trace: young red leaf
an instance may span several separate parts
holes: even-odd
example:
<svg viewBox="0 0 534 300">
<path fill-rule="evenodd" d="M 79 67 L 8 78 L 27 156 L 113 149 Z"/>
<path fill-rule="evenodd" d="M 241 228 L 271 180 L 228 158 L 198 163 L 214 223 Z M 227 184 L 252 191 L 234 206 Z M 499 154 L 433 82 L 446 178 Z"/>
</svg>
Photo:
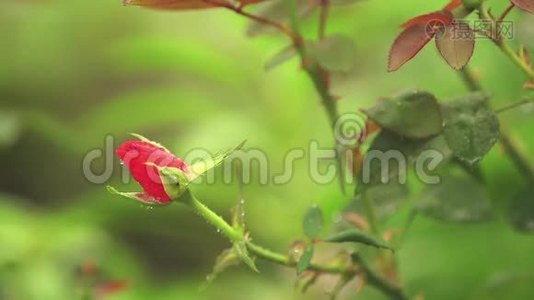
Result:
<svg viewBox="0 0 534 300">
<path fill-rule="evenodd" d="M 424 25 L 419 24 L 410 27 L 404 30 L 395 40 L 390 51 L 389 58 L 388 71 L 390 72 L 398 70 L 403 65 L 417 55 L 420 51 L 433 37 L 433 35 L 428 33 Z"/>
<path fill-rule="evenodd" d="M 448 11 L 452 11 L 453 10 L 461 5 L 462 5 L 462 0 L 452 0 L 444 9 Z"/>
<path fill-rule="evenodd" d="M 452 15 L 447 11 L 440 11 L 418 16 L 411 19 L 400 26 L 403 28 L 407 28 L 416 25 L 424 25 L 430 28 L 442 27 L 450 25 L 452 23 L 453 19 Z"/>
<path fill-rule="evenodd" d="M 512 3 L 518 7 L 530 13 L 534 14 L 534 0 L 511 0 Z"/>
<path fill-rule="evenodd" d="M 474 34 L 473 30 L 466 23 L 460 22 L 455 22 L 452 26 L 447 26 L 443 32 L 438 34 L 436 38 L 436 45 L 441 55 L 451 67 L 457 70 L 462 69 L 469 61 L 473 54 L 475 45 Z"/>
<path fill-rule="evenodd" d="M 149 8 L 169 10 L 181 10 L 198 9 L 211 8 L 229 5 L 230 1 L 218 0 L 123 0 L 124 5 L 132 5 L 141 6 Z M 237 2 L 243 5 L 247 5 L 263 1 L 265 0 L 242 0 Z"/>
</svg>

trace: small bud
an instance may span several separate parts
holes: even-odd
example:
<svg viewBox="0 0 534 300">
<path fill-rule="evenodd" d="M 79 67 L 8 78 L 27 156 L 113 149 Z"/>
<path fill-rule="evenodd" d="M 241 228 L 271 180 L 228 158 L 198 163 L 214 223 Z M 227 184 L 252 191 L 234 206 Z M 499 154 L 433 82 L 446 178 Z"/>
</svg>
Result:
<svg viewBox="0 0 534 300">
<path fill-rule="evenodd" d="M 174 155 L 164 147 L 143 137 L 135 135 L 141 140 L 128 141 L 124 142 L 117 148 L 116 153 L 119 158 L 130 171 L 133 177 L 141 186 L 144 190 L 144 193 L 121 193 L 112 188 L 108 188 L 111 192 L 149 204 L 156 204 L 161 205 L 170 204 L 172 200 L 178 198 L 186 189 L 188 181 L 186 175 L 190 170 L 184 161 Z"/>
</svg>

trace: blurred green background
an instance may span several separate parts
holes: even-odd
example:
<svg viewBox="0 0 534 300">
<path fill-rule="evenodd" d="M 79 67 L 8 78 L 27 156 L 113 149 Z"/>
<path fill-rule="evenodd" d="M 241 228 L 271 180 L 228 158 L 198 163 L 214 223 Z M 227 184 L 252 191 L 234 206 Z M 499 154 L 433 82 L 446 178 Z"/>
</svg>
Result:
<svg viewBox="0 0 534 300">
<path fill-rule="evenodd" d="M 249 39 L 245 33 L 248 22 L 228 11 L 163 12 L 123 6 L 120 1 L 20 0 L 0 2 L 0 289 L 0 299 L 74 299 L 81 286 L 82 266 L 96 263 L 101 280 L 125 280 L 128 288 L 105 299 L 325 299 L 335 280 L 326 276 L 304 296 L 293 291 L 294 271 L 259 262 L 260 275 L 238 266 L 223 274 L 205 290 L 200 289 L 218 254 L 229 245 L 214 229 L 181 205 L 149 210 L 106 193 L 105 184 L 92 184 L 83 177 L 82 159 L 91 149 L 104 149 L 105 136 L 112 135 L 116 145 L 136 132 L 158 141 L 180 156 L 195 146 L 217 151 L 247 139 L 247 145 L 269 154 L 271 175 L 282 170 L 284 154 L 291 148 L 306 147 L 311 139 L 328 148 L 332 142 L 327 120 L 314 89 L 295 59 L 266 73 L 264 63 L 288 43 L 284 37 L 269 34 Z M 424 218 L 417 219 L 398 254 L 401 277 L 411 294 L 421 293 L 427 299 L 526 299 L 534 297 L 534 236 L 514 232 L 503 218 L 509 200 L 527 184 L 497 146 L 481 164 L 489 182 L 488 188 L 499 215 L 494 222 L 467 226 L 451 225 Z M 428 89 L 442 99 L 467 92 L 459 76 L 439 57 L 435 48 L 430 46 L 397 73 L 386 73 L 388 48 L 399 31 L 398 25 L 411 17 L 441 8 L 446 1 L 407 0 L 403 1 L 371 0 L 334 8 L 327 32 L 345 34 L 355 42 L 355 71 L 335 77 L 333 92 L 343 97 L 339 103 L 341 112 L 355 111 L 382 97 L 410 88 Z M 284 186 L 251 184 L 242 190 L 247 203 L 247 223 L 255 241 L 283 252 L 296 238 L 302 238 L 300 223 L 306 207 L 316 202 L 324 209 L 329 223 L 334 223 L 351 198 L 340 193 L 337 183 L 317 185 L 307 175 L 306 160 L 297 162 L 293 180 Z M 493 96 L 491 105 L 497 108 L 520 98 L 525 77 L 488 41 L 480 41 L 471 64 Z M 534 107 L 528 106 L 500 115 L 504 128 L 517 138 L 526 154 L 534 151 Z M 239 195 L 237 185 L 194 186 L 195 192 L 213 209 L 226 216 Z M 534 47 L 533 19 L 515 10 L 516 38 Z M 343 294 L 344 299 L 381 299 L 382 295 L 368 288 L 356 295 L 356 284 L 350 284 Z M 108 183 L 122 188 L 119 163 L 112 157 L 115 171 Z M 316 27 L 316 12 L 303 23 L 306 30 Z M 500 12 L 508 1 L 491 0 L 490 5 Z M 95 171 L 104 169 L 104 158 L 93 165 Z"/>
</svg>

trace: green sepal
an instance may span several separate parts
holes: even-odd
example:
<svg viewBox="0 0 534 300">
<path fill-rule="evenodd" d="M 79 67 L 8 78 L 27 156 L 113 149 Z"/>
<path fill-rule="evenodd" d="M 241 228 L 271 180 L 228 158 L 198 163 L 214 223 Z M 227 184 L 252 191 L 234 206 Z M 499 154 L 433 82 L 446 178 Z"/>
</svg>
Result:
<svg viewBox="0 0 534 300">
<path fill-rule="evenodd" d="M 243 263 L 244 263 L 251 269 L 255 272 L 259 273 L 259 271 L 256 266 L 254 260 L 250 257 L 247 249 L 245 240 L 244 239 L 233 243 L 233 249 L 235 252 L 239 257 Z"/>
<path fill-rule="evenodd" d="M 170 153 L 171 153 L 167 148 L 162 145 L 147 138 L 139 134 L 133 133 L 131 133 L 129 134 L 136 138 L 142 141 L 150 144 L 158 148 L 161 148 Z"/>
<path fill-rule="evenodd" d="M 225 250 L 217 257 L 216 261 L 211 274 L 206 277 L 207 283 L 208 284 L 214 281 L 218 276 L 229 268 L 234 266 L 239 265 L 240 262 L 244 262 L 248 266 L 256 272 L 259 272 L 255 265 L 253 259 L 249 257 L 247 251 L 246 246 L 239 246 L 239 244 L 244 245 L 244 243 L 234 243 L 233 247 Z"/>
<path fill-rule="evenodd" d="M 246 140 L 235 147 L 226 151 L 215 154 L 214 156 L 208 159 L 200 161 L 191 165 L 190 167 L 191 173 L 188 180 L 193 181 L 207 172 L 216 167 L 226 160 L 232 153 L 242 148 L 246 141 Z"/>
<path fill-rule="evenodd" d="M 222 273 L 230 267 L 238 265 L 240 261 L 240 259 L 236 252 L 232 247 L 223 251 L 217 258 L 214 266 L 212 271 L 206 278 L 208 284 L 212 282 Z"/>
<path fill-rule="evenodd" d="M 190 181 L 188 177 L 181 169 L 173 167 L 164 167 L 158 166 L 153 163 L 145 163 L 146 165 L 155 167 L 158 169 L 161 179 L 162 183 L 167 194 L 172 200 L 177 200 L 187 191 L 189 187 Z"/>
<path fill-rule="evenodd" d="M 163 204 L 153 199 L 149 196 L 145 194 L 142 192 L 121 192 L 117 190 L 113 187 L 108 185 L 106 188 L 107 188 L 108 192 L 112 194 L 121 196 L 125 198 L 135 200 L 147 205 L 154 206 L 163 205 Z"/>
</svg>

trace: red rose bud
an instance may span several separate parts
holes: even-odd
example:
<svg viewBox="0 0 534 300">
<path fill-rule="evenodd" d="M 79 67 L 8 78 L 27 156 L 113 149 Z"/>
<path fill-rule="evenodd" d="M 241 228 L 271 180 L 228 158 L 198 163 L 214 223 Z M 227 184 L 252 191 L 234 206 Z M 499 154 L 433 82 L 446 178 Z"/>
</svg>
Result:
<svg viewBox="0 0 534 300">
<path fill-rule="evenodd" d="M 188 167 L 185 162 L 160 145 L 141 137 L 142 140 L 137 141 L 127 141 L 123 143 L 117 148 L 116 153 L 122 162 L 130 171 L 133 177 L 141 186 L 144 190 L 144 193 L 119 193 L 121 195 L 136 199 L 149 204 L 156 204 L 163 205 L 168 204 L 174 199 L 182 194 L 186 184 L 181 187 L 179 185 L 184 183 L 183 179 L 188 172 Z M 113 189 L 109 188 L 113 192 L 117 192 Z"/>
<path fill-rule="evenodd" d="M 452 0 L 451 2 L 446 5 L 444 9 L 448 11 L 451 11 L 461 6 L 462 4 L 462 0 Z"/>
</svg>

